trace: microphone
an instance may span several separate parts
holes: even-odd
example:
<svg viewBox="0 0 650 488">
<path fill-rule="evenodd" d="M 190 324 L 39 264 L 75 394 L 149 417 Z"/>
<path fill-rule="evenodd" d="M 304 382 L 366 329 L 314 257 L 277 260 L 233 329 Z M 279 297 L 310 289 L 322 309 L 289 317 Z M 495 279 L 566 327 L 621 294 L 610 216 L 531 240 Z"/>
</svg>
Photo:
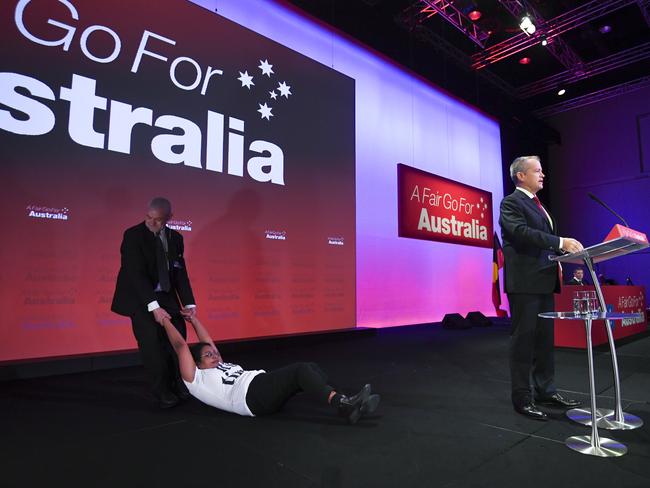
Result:
<svg viewBox="0 0 650 488">
<path fill-rule="evenodd" d="M 606 204 L 592 193 L 588 192 L 588 196 L 595 201 L 601 205 L 614 215 L 621 221 L 622 221 L 625 226 L 626 227 L 630 227 L 629 226 L 625 219 L 612 209 Z"/>
</svg>

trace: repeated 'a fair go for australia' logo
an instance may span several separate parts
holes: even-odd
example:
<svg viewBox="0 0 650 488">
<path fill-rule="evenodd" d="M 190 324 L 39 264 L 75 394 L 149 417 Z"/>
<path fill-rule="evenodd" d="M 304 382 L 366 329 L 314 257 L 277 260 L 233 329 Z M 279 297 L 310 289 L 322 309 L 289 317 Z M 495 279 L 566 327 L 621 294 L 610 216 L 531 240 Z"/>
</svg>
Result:
<svg viewBox="0 0 650 488">
<path fill-rule="evenodd" d="M 26 207 L 27 215 L 28 217 L 40 219 L 50 220 L 67 221 L 69 218 L 69 210 L 66 206 L 61 208 L 57 207 L 41 206 L 42 205 L 31 204 Z"/>
</svg>

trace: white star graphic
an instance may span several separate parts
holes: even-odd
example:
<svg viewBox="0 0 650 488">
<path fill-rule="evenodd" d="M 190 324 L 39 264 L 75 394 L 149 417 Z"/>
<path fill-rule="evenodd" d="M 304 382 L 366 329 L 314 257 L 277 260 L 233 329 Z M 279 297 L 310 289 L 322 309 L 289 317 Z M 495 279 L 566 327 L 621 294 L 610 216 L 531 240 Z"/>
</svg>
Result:
<svg viewBox="0 0 650 488">
<path fill-rule="evenodd" d="M 268 107 L 266 103 L 262 104 L 258 104 L 260 108 L 257 111 L 261 113 L 261 118 L 266 118 L 268 121 L 273 116 L 271 107 Z"/>
<path fill-rule="evenodd" d="M 260 60 L 261 65 L 257 66 L 262 70 L 263 75 L 267 75 L 270 79 L 271 74 L 275 73 L 272 69 L 272 65 L 267 62 L 269 61 L 265 59 L 264 61 Z"/>
<path fill-rule="evenodd" d="M 247 87 L 250 91 L 250 87 L 254 85 L 253 78 L 252 76 L 248 75 L 247 71 L 243 72 L 239 72 L 240 76 L 241 77 L 237 78 L 242 83 L 242 87 Z"/>
<path fill-rule="evenodd" d="M 269 92 L 270 96 L 273 100 L 276 100 L 277 98 L 277 94 L 274 90 Z"/>
<path fill-rule="evenodd" d="M 280 91 L 281 96 L 285 96 L 287 99 L 290 94 L 291 96 L 290 86 L 288 86 L 284 81 L 280 83 L 279 84 L 277 89 Z"/>
</svg>

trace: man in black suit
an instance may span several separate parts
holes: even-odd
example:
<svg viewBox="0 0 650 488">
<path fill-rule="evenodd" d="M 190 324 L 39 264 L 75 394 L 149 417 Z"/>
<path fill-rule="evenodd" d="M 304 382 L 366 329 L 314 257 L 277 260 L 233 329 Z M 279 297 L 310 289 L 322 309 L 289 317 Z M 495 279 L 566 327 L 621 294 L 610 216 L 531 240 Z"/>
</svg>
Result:
<svg viewBox="0 0 650 488">
<path fill-rule="evenodd" d="M 573 277 L 565 284 L 570 285 L 582 286 L 586 284 L 584 280 L 584 270 L 581 268 L 576 268 L 573 273 Z"/>
<path fill-rule="evenodd" d="M 171 203 L 166 198 L 158 197 L 150 201 L 144 222 L 125 230 L 121 247 L 121 263 L 111 309 L 118 314 L 130 317 L 134 334 L 151 384 L 151 390 L 161 408 L 174 407 L 182 399 L 188 398 L 189 394 L 180 378 L 176 357 L 166 335 L 157 324 L 165 318 L 169 318 L 182 335 L 186 338 L 186 328 L 183 316 L 190 317 L 195 314 L 195 301 L 183 257 L 184 247 L 182 235 L 166 226 L 172 215 Z"/>
<path fill-rule="evenodd" d="M 549 256 L 565 252 L 577 252 L 584 248 L 576 239 L 558 237 L 556 223 L 535 194 L 543 188 L 544 177 L 539 156 L 524 156 L 514 160 L 510 167 L 510 175 L 516 187 L 515 191 L 502 200 L 500 210 L 500 216 L 505 264 L 505 287 L 511 309 L 512 325 L 509 356 L 511 376 L 512 400 L 515 411 L 538 420 L 548 420 L 548 415 L 540 410 L 535 402 L 564 407 L 578 406 L 580 402 L 562 397 L 556 390 L 554 382 L 554 332 L 552 320 L 538 318 L 538 313 L 553 311 L 554 307 L 553 293 L 560 292 L 559 265 L 549 260 Z"/>
</svg>

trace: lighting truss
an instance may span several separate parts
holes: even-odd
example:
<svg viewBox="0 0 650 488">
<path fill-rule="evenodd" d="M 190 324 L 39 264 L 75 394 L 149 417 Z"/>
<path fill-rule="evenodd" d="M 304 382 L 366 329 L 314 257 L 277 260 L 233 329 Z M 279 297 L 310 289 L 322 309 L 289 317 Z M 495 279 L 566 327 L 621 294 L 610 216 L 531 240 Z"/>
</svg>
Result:
<svg viewBox="0 0 650 488">
<path fill-rule="evenodd" d="M 583 64 L 577 67 L 531 83 L 523 86 L 516 90 L 516 95 L 520 98 L 525 99 L 547 91 L 555 89 L 560 86 L 564 86 L 620 67 L 625 66 L 644 59 L 650 58 L 650 42 L 646 43 L 588 63 Z"/>
<path fill-rule="evenodd" d="M 645 19 L 649 27 L 650 25 L 650 0 L 637 0 L 637 3 Z"/>
<path fill-rule="evenodd" d="M 406 9 L 405 13 L 412 16 L 412 20 L 416 23 L 421 24 L 435 15 L 439 15 L 468 37 L 471 40 L 483 49 L 485 46 L 485 41 L 489 38 L 490 34 L 486 31 L 480 28 L 455 6 L 453 0 L 419 0 Z"/>
<path fill-rule="evenodd" d="M 418 38 L 432 46 L 435 50 L 447 56 L 454 61 L 457 66 L 469 73 L 477 74 L 481 78 L 497 88 L 510 99 L 514 98 L 515 88 L 488 70 L 484 70 L 477 72 L 471 69 L 471 57 L 461 50 L 423 24 L 413 23 L 413 18 L 405 11 L 396 18 L 402 26 L 413 31 Z"/>
<path fill-rule="evenodd" d="M 564 40 L 560 37 L 556 37 L 546 46 L 548 50 L 564 67 L 569 68 L 575 67 L 582 64 L 582 60 Z M 533 19 L 539 25 L 535 25 L 539 28 L 546 23 L 541 14 L 532 7 L 528 2 L 515 0 L 498 0 L 501 5 L 509 11 L 511 15 L 517 19 L 521 19 L 527 13 L 532 15 Z M 541 36 L 545 36 L 545 32 L 542 32 Z"/>
<path fill-rule="evenodd" d="M 601 90 L 557 104 L 540 109 L 533 112 L 534 115 L 540 118 L 546 118 L 564 112 L 595 103 L 624 94 L 628 93 L 650 86 L 650 76 L 646 76 L 641 78 Z"/>
<path fill-rule="evenodd" d="M 637 0 L 593 0 L 538 26 L 535 34 L 530 36 L 522 32 L 512 37 L 492 46 L 473 56 L 473 68 L 480 69 L 509 57 L 540 42 L 544 36 L 549 42 L 554 42 L 556 37 L 566 32 L 614 11 L 637 2 Z"/>
</svg>

